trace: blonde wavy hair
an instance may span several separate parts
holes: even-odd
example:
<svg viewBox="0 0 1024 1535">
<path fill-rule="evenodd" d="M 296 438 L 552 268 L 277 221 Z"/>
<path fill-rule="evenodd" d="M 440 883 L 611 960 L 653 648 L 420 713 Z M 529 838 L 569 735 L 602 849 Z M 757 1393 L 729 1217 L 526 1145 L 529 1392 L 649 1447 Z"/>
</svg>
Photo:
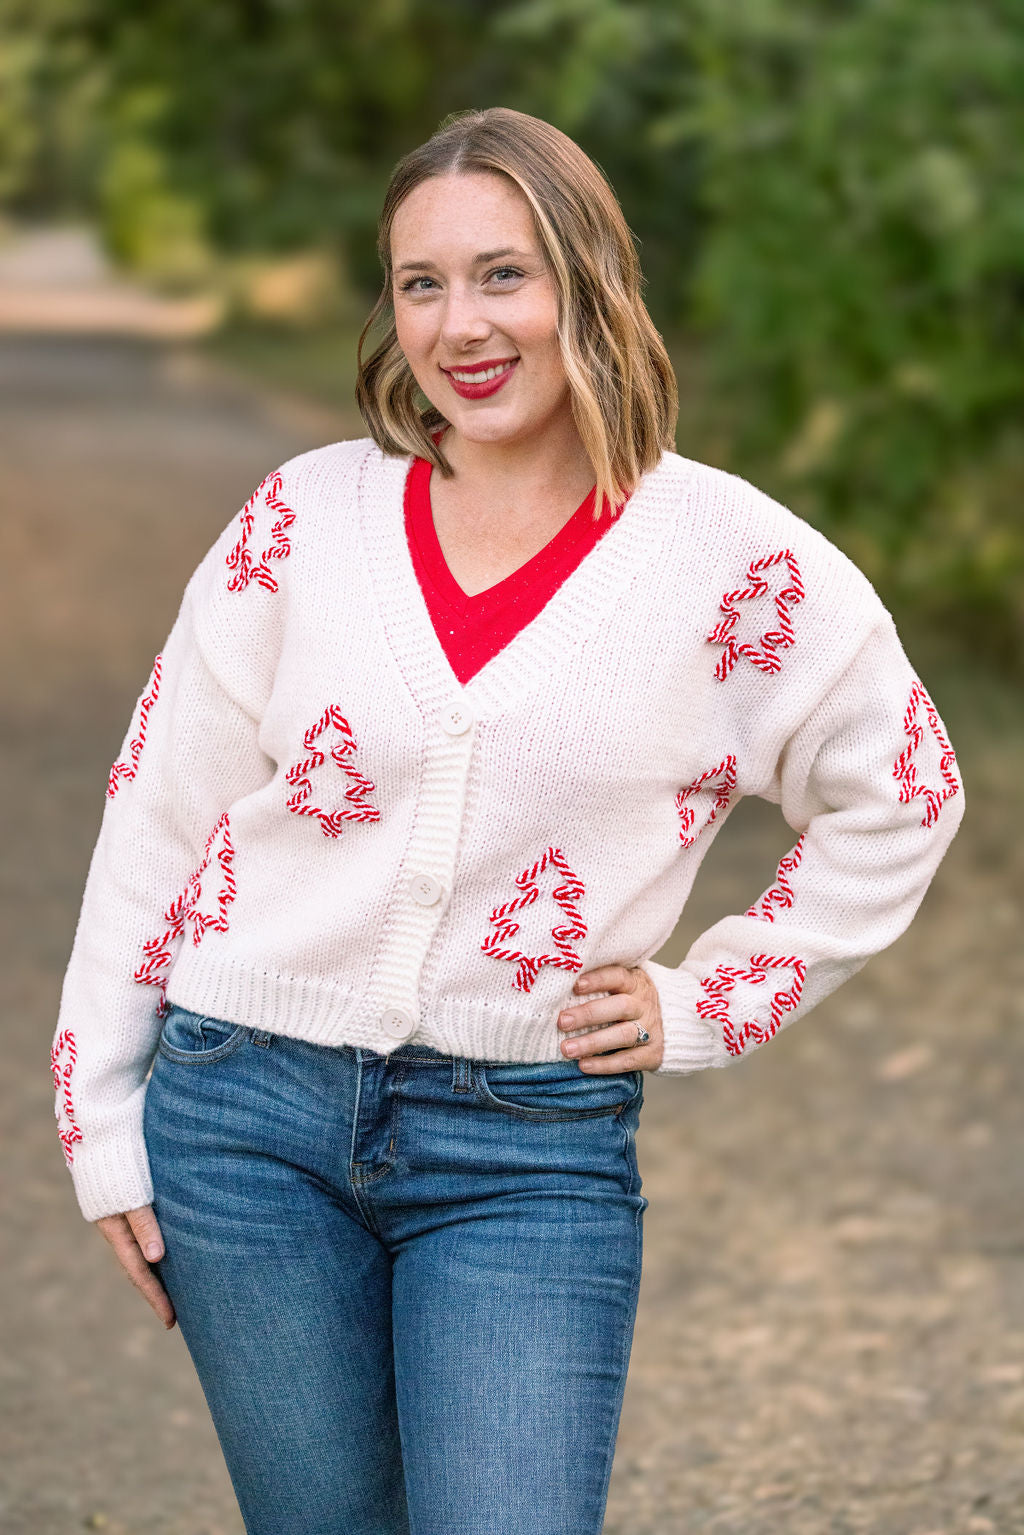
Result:
<svg viewBox="0 0 1024 1535">
<path fill-rule="evenodd" d="M 399 160 L 388 185 L 379 221 L 377 246 L 384 273 L 383 289 L 358 339 L 356 402 L 374 440 L 386 455 L 414 454 L 430 461 L 447 479 L 455 470 L 430 434 L 449 422 L 435 406 L 418 407 L 416 381 L 398 342 L 392 298 L 391 231 L 397 209 L 412 189 L 433 176 L 489 171 L 507 176 L 527 198 L 558 296 L 557 336 L 570 392 L 573 418 L 596 474 L 595 517 L 599 516 L 605 499 L 615 508 L 659 460 L 664 449 L 673 450 L 678 407 L 678 384 L 664 344 L 641 296 L 644 283 L 632 235 L 615 195 L 601 170 L 572 139 L 545 121 L 508 107 L 450 113 L 430 139 Z M 363 349 L 370 330 L 382 317 L 388 327 L 378 347 L 364 360 Z"/>
</svg>

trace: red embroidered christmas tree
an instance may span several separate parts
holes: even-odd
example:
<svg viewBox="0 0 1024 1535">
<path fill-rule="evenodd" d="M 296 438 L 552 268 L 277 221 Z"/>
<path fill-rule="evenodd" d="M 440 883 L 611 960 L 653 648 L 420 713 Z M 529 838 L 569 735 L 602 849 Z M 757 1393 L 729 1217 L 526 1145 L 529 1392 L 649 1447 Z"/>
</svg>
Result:
<svg viewBox="0 0 1024 1535">
<path fill-rule="evenodd" d="M 352 760 L 357 744 L 348 721 L 341 712 L 340 707 L 332 704 L 327 707 L 317 722 L 305 731 L 303 741 L 307 754 L 288 770 L 285 780 L 297 791 L 285 801 L 290 812 L 319 819 L 323 834 L 329 837 L 339 837 L 346 821 L 367 822 L 380 820 L 380 811 L 367 800 L 376 785 L 356 769 Z M 315 745 L 329 728 L 337 732 L 334 741 Z M 333 799 L 333 808 L 327 809 L 314 802 L 314 798 L 322 800 Z M 333 766 L 327 774 L 318 772 L 329 760 Z M 310 775 L 316 775 L 318 780 L 316 792 Z M 339 769 L 342 777 L 336 784 Z M 337 798 L 340 789 L 342 797 L 339 803 Z"/>
<path fill-rule="evenodd" d="M 705 995 L 696 1002 L 698 1016 L 721 1024 L 725 1046 L 730 1054 L 740 1056 L 751 1039 L 757 1045 L 763 1044 L 775 1034 L 785 1014 L 797 1008 L 806 976 L 806 965 L 794 956 L 780 957 L 759 954 L 751 956 L 748 969 L 719 965 L 713 976 L 704 978 L 700 983 Z M 746 988 L 766 986 L 768 980 L 779 981 L 778 971 L 788 971 L 791 978 L 789 988 L 774 991 L 768 1007 L 753 998 Z M 745 1012 L 757 1014 L 742 1019 L 733 1015 Z M 738 985 L 742 988 L 740 997 L 733 996 Z"/>
<path fill-rule="evenodd" d="M 183 938 L 187 925 L 192 924 L 192 944 L 198 945 L 208 930 L 227 932 L 228 928 L 227 908 L 235 898 L 236 888 L 233 871 L 234 849 L 231 841 L 228 813 L 224 811 L 207 838 L 202 861 L 163 914 L 165 931 L 143 943 L 144 960 L 134 973 L 136 982 L 158 986 L 161 992 L 156 1015 L 164 1017 L 168 1009 L 166 994 L 174 942 Z"/>
<path fill-rule="evenodd" d="M 746 915 L 770 922 L 775 920 L 775 908 L 782 910 L 792 907 L 794 899 L 794 894 L 789 876 L 795 872 L 802 859 L 805 835 L 802 835 L 793 849 L 779 861 L 776 876 L 776 881 L 754 906 L 747 910 Z"/>
<path fill-rule="evenodd" d="M 61 1030 L 51 1048 L 50 1061 L 54 1089 L 57 1096 L 55 1110 L 59 1135 L 68 1167 L 73 1164 L 73 1146 L 82 1142 L 83 1136 L 80 1128 L 76 1123 L 71 1090 L 72 1076 L 78 1058 L 74 1035 L 71 1030 Z"/>
<path fill-rule="evenodd" d="M 793 607 L 804 599 L 805 592 L 797 561 L 790 550 L 786 549 L 752 561 L 748 569 L 746 586 L 724 594 L 719 605 L 723 616 L 706 641 L 725 647 L 715 669 L 716 678 L 724 681 L 741 656 L 747 657 L 755 667 L 767 673 L 777 673 L 783 665 L 779 653 L 795 643 L 791 615 Z M 747 641 L 737 642 L 735 632 L 742 616 L 738 603 L 753 602 L 770 594 L 771 586 L 764 573 L 784 564 L 786 568 L 783 583 L 774 596 L 774 612 L 769 624 L 754 643 Z M 758 614 L 763 605 L 758 601 Z"/>
<path fill-rule="evenodd" d="M 956 762 L 955 754 L 940 725 L 937 711 L 919 681 L 914 680 L 904 718 L 904 730 L 909 742 L 894 762 L 893 775 L 900 783 L 899 801 L 906 804 L 917 798 L 923 798 L 925 813 L 920 826 L 927 827 L 934 823 L 944 802 L 959 792 L 959 782 L 953 770 Z M 925 731 L 918 717 L 922 709 L 932 741 L 936 744 L 938 759 L 936 770 L 943 783 L 930 785 L 920 781 L 917 755 L 925 740 Z"/>
<path fill-rule="evenodd" d="M 189 894 L 186 918 L 193 925 L 193 944 L 197 946 L 208 930 L 226 932 L 228 928 L 226 908 L 235 899 L 236 885 L 232 867 L 235 855 L 230 835 L 228 815 L 226 811 L 220 817 L 207 840 L 203 861 L 189 879 Z"/>
<path fill-rule="evenodd" d="M 542 966 L 547 965 L 572 972 L 582 970 L 582 961 L 574 946 L 586 937 L 587 929 L 577 906 L 585 892 L 583 884 L 572 870 L 560 848 L 549 847 L 539 860 L 515 877 L 520 894 L 492 911 L 491 920 L 495 930 L 482 941 L 481 949 L 492 957 L 518 964 L 513 986 L 520 991 L 529 992 Z M 561 879 L 549 893 L 567 920 L 550 927 L 551 946 L 548 952 L 529 954 L 511 944 L 520 931 L 520 922 L 514 917 L 540 900 L 539 879 L 551 867 Z"/>
<path fill-rule="evenodd" d="M 295 514 L 282 498 L 283 478 L 277 471 L 265 478 L 253 493 L 240 513 L 240 535 L 238 541 L 226 558 L 226 564 L 234 573 L 227 583 L 227 589 L 232 592 L 244 591 L 253 580 L 271 592 L 278 591 L 278 583 L 271 564 L 287 558 L 291 551 L 291 542 L 287 532 L 295 521 Z"/>
<path fill-rule="evenodd" d="M 149 714 L 159 695 L 161 676 L 162 654 L 158 654 L 143 693 L 137 705 L 138 717 L 137 724 L 133 719 L 134 731 L 129 727 L 129 750 L 130 762 L 115 761 L 109 774 L 107 797 L 113 798 L 122 781 L 131 781 L 136 775 L 138 764 L 145 742 Z"/>
<path fill-rule="evenodd" d="M 680 841 L 685 849 L 693 846 L 700 834 L 715 821 L 719 813 L 727 809 L 736 781 L 736 756 L 730 754 L 717 766 L 707 770 L 676 795 L 676 804 L 681 820 Z M 696 825 L 699 809 L 702 813 L 700 824 Z"/>
</svg>

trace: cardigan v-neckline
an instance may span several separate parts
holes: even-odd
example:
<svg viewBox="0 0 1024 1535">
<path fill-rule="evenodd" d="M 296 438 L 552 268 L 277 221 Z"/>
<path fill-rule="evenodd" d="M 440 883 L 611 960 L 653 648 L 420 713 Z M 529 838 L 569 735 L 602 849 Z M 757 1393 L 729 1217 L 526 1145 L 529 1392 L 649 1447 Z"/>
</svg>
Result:
<svg viewBox="0 0 1024 1535">
<path fill-rule="evenodd" d="M 359 467 L 357 498 L 362 538 L 382 624 L 396 663 L 417 705 L 427 715 L 458 701 L 469 705 L 475 716 L 498 715 L 558 668 L 561 655 L 582 641 L 622 598 L 628 587 L 678 528 L 683 517 L 694 463 L 664 449 L 659 464 L 645 474 L 610 527 L 551 596 L 539 613 L 463 685 L 455 674 L 436 633 L 416 572 L 405 529 L 404 490 L 414 454 L 386 455 L 372 440 Z"/>
<path fill-rule="evenodd" d="M 546 544 L 505 577 L 476 593 L 466 593 L 453 575 L 437 535 L 431 503 L 432 463 L 416 456 L 408 472 L 403 496 L 407 541 L 417 577 L 435 631 L 456 676 L 465 685 L 488 661 L 515 638 L 516 634 L 534 620 L 559 587 L 614 524 L 607 510 L 599 520 L 592 517 L 597 487 L 592 487 L 576 510 Z"/>
<path fill-rule="evenodd" d="M 506 576 L 475 593 L 467 593 L 455 578 L 441 545 L 432 511 L 431 492 L 433 464 L 421 458 L 414 458 L 406 484 L 413 510 L 412 528 L 427 572 L 439 595 L 453 612 L 461 617 L 481 608 L 494 608 L 514 598 L 517 592 L 528 587 L 536 576 L 581 541 L 581 526 L 594 520 L 592 516 L 596 487 L 592 487 L 582 502 L 544 545 Z"/>
</svg>

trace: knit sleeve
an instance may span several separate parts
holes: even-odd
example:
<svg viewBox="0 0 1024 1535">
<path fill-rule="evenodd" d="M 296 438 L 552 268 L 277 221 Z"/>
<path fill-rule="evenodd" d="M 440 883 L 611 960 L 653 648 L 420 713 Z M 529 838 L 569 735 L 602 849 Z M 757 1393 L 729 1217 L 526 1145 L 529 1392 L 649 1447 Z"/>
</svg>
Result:
<svg viewBox="0 0 1024 1535">
<path fill-rule="evenodd" d="M 199 942 L 208 930 L 227 927 L 235 888 L 229 807 L 270 780 L 274 764 L 259 748 L 259 714 L 269 692 L 275 649 L 266 614 L 239 586 L 237 553 L 250 501 L 240 523 L 229 526 L 190 579 L 173 627 L 145 685 L 110 775 L 61 999 L 51 1058 L 58 1130 L 83 1214 L 89 1221 L 147 1204 L 153 1199 L 142 1122 L 145 1085 L 166 1010 L 167 975 L 181 942 Z"/>
<path fill-rule="evenodd" d="M 944 725 L 903 650 L 890 616 L 884 610 L 850 664 L 785 743 L 778 762 L 775 783 L 784 817 L 799 838 L 780 863 L 773 883 L 743 915 L 729 915 L 704 931 L 676 969 L 646 959 L 642 964 L 659 991 L 665 1033 L 665 1050 L 659 1073 L 689 1073 L 709 1066 L 725 1066 L 762 1045 L 828 995 L 907 928 L 959 824 L 965 806 L 962 785 Z"/>
</svg>

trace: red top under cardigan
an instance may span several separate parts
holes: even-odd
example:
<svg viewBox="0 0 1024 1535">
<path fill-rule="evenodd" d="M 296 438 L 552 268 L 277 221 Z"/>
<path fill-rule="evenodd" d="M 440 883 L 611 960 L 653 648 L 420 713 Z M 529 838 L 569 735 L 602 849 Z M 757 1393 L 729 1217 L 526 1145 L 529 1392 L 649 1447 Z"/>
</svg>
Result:
<svg viewBox="0 0 1024 1535">
<path fill-rule="evenodd" d="M 505 579 L 474 595 L 466 595 L 451 574 L 436 534 L 430 500 L 430 481 L 433 465 L 427 460 L 416 456 L 407 475 L 404 500 L 406 536 L 414 568 L 437 636 L 458 679 L 463 685 L 532 621 L 614 521 L 606 506 L 597 520 L 592 516 L 596 485 L 556 535 L 540 551 Z"/>
</svg>

